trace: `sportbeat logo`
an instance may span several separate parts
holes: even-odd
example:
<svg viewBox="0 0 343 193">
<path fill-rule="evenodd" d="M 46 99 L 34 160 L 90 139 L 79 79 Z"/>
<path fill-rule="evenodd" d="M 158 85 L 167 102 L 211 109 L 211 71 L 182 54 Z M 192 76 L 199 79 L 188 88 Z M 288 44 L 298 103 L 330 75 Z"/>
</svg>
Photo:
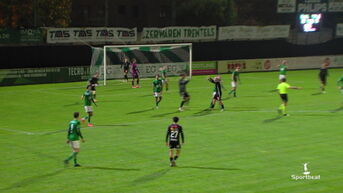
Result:
<svg viewBox="0 0 343 193">
<path fill-rule="evenodd" d="M 304 169 L 303 175 L 291 175 L 291 179 L 294 180 L 320 180 L 320 175 L 310 175 L 311 172 L 309 171 L 308 167 L 308 163 L 304 163 L 303 165 Z"/>
</svg>

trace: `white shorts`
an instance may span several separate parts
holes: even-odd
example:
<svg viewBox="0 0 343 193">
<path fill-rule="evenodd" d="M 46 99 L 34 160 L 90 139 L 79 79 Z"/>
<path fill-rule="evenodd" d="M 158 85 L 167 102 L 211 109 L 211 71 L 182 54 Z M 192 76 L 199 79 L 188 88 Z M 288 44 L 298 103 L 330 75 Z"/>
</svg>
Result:
<svg viewBox="0 0 343 193">
<path fill-rule="evenodd" d="M 153 96 L 155 97 L 159 97 L 163 94 L 160 92 L 154 92 Z"/>
<path fill-rule="evenodd" d="M 80 147 L 80 141 L 78 140 L 76 141 L 71 141 L 69 142 L 71 147 L 74 149 L 76 148 L 77 149 L 81 148 Z"/>
<path fill-rule="evenodd" d="M 286 75 L 282 75 L 280 74 L 279 76 L 279 80 L 286 78 Z"/>
<path fill-rule="evenodd" d="M 237 82 L 233 81 L 231 83 L 232 88 L 233 87 L 237 87 Z"/>
<path fill-rule="evenodd" d="M 92 106 L 84 106 L 85 111 L 86 113 L 91 112 L 93 112 Z"/>
</svg>

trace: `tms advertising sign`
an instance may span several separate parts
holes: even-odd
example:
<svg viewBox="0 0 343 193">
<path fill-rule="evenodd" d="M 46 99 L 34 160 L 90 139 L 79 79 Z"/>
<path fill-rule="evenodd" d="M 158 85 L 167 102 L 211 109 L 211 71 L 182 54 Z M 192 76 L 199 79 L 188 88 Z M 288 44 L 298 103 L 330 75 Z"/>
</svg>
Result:
<svg viewBox="0 0 343 193">
<path fill-rule="evenodd" d="M 130 29 L 128 28 L 48 28 L 47 33 L 47 43 L 66 43 L 89 42 L 95 42 L 99 43 L 110 42 L 115 42 L 119 43 L 124 42 L 132 42 L 137 40 L 137 28 Z"/>
</svg>

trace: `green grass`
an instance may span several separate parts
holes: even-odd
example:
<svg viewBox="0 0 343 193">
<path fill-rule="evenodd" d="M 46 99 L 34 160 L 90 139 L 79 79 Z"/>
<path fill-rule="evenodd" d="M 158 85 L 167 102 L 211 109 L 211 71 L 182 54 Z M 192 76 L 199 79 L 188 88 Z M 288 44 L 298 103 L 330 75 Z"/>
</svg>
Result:
<svg viewBox="0 0 343 193">
<path fill-rule="evenodd" d="M 110 81 L 107 87 L 97 87 L 98 107 L 94 107 L 94 128 L 86 128 L 82 130 L 87 143 L 82 144 L 78 159 L 83 168 L 63 168 L 62 160 L 70 154 L 70 147 L 65 143 L 67 126 L 74 111 L 80 111 L 84 116 L 83 105 L 80 97 L 84 91 L 85 82 L 5 87 L 0 87 L 0 117 L 0 192 L 13 193 L 79 192 L 158 193 L 178 192 L 213 193 L 251 193 L 255 192 L 268 193 L 290 192 L 295 193 L 340 192 L 343 188 L 343 167 L 342 162 L 343 152 L 342 107 L 342 96 L 335 83 L 341 73 L 341 69 L 331 70 L 326 94 L 318 94 L 319 88 L 318 71 L 292 71 L 288 73 L 289 84 L 303 87 L 303 90 L 290 90 L 289 95 L 289 117 L 278 117 L 276 111 L 280 101 L 279 96 L 273 91 L 277 84 L 277 72 L 241 74 L 242 83 L 239 87 L 238 98 L 229 98 L 225 94 L 224 101 L 226 111 L 220 112 L 219 107 L 212 111 L 204 111 L 209 105 L 213 87 L 207 80 L 207 76 L 195 76 L 188 85 L 188 90 L 192 98 L 188 109 L 181 113 L 176 111 L 180 102 L 176 77 L 170 79 L 170 92 L 164 94 L 159 110 L 153 110 L 154 100 L 152 96 L 151 79 L 142 81 L 142 89 L 132 89 L 129 84 L 118 81 Z M 180 116 L 180 123 L 184 128 L 186 142 L 175 168 L 169 168 L 168 149 L 164 143 L 166 129 L 174 115 Z M 292 180 L 290 175 L 302 175 L 304 162 L 309 162 L 310 175 L 321 175 L 321 180 Z M 223 75 L 224 83 L 229 87 L 229 75 Z"/>
</svg>

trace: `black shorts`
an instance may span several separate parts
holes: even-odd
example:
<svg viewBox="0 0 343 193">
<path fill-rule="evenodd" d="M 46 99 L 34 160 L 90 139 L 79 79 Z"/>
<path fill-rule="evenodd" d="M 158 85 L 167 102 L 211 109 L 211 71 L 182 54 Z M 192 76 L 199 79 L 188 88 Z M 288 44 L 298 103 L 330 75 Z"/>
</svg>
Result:
<svg viewBox="0 0 343 193">
<path fill-rule="evenodd" d="M 280 96 L 283 102 L 288 102 L 288 95 L 286 94 L 280 94 Z"/>
<path fill-rule="evenodd" d="M 139 75 L 138 74 L 134 74 L 133 73 L 132 78 L 135 79 L 139 78 Z"/>
<path fill-rule="evenodd" d="M 170 141 L 169 144 L 169 148 L 172 149 L 181 149 L 181 145 L 180 145 L 179 141 Z"/>
<path fill-rule="evenodd" d="M 221 101 L 221 94 L 220 96 L 217 92 L 215 95 L 214 93 L 213 99 L 220 101 Z"/>
<path fill-rule="evenodd" d="M 91 91 L 96 91 L 96 86 L 94 85 L 87 85 L 86 89 L 88 89 L 90 86 Z"/>
<path fill-rule="evenodd" d="M 183 96 L 183 99 L 189 98 L 190 97 L 188 93 L 187 92 L 183 92 L 181 93 L 180 94 L 182 98 Z"/>
<path fill-rule="evenodd" d="M 322 83 L 325 84 L 326 84 L 327 80 L 327 76 L 322 74 L 320 74 L 319 77 Z"/>
<path fill-rule="evenodd" d="M 125 68 L 124 66 L 124 72 L 127 73 L 129 69 L 130 68 Z"/>
</svg>

